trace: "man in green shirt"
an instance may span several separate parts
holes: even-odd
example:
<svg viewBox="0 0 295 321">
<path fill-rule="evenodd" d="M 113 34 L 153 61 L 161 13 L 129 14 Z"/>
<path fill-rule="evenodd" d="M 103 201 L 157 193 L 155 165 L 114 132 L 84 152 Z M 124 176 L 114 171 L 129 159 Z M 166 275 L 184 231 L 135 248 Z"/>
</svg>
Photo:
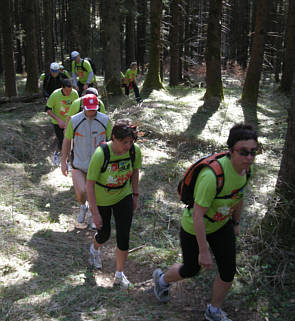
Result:
<svg viewBox="0 0 295 321">
<path fill-rule="evenodd" d="M 89 87 L 93 87 L 96 82 L 94 72 L 89 61 L 85 59 L 81 59 L 80 54 L 79 52 L 75 51 L 74 50 L 71 54 L 72 66 L 72 76 L 74 87 L 78 92 L 80 97 L 82 95 L 83 91 L 84 91 Z"/>
<path fill-rule="evenodd" d="M 58 166 L 60 162 L 60 153 L 64 136 L 65 122 L 66 122 L 67 114 L 73 101 L 79 97 L 77 91 L 73 87 L 71 79 L 64 79 L 62 83 L 62 88 L 55 90 L 50 96 L 47 102 L 45 109 L 47 113 L 51 118 L 54 128 L 57 139 L 57 148 L 54 153 L 53 163 Z"/>
<path fill-rule="evenodd" d="M 222 166 L 224 178 L 224 184 L 220 193 L 216 195 L 217 181 L 215 174 L 210 168 L 206 167 L 201 170 L 197 178 L 194 190 L 194 208 L 185 209 L 181 221 L 180 238 L 183 256 L 183 264 L 175 264 L 165 273 L 160 269 L 156 269 L 153 274 L 155 295 L 159 301 L 166 303 L 169 299 L 169 287 L 171 283 L 194 276 L 203 268 L 207 270 L 212 269 L 213 261 L 209 248 L 211 249 L 215 257 L 218 268 L 218 275 L 214 281 L 212 299 L 205 312 L 205 318 L 210 321 L 231 321 L 221 307 L 224 300 L 231 287 L 236 271 L 236 257 L 235 236 L 239 234 L 239 223 L 248 175 L 256 154 L 257 146 L 257 135 L 252 126 L 244 124 L 237 124 L 231 129 L 227 142 L 229 150 L 228 154 L 218 160 Z"/>
<path fill-rule="evenodd" d="M 142 98 L 140 97 L 139 90 L 136 83 L 137 69 L 137 64 L 136 62 L 132 62 L 129 69 L 128 68 L 125 74 L 125 78 L 123 82 L 122 81 L 122 86 L 125 87 L 125 95 L 129 96 L 130 89 L 133 89 L 137 103 L 140 104 L 142 103 Z"/>
</svg>

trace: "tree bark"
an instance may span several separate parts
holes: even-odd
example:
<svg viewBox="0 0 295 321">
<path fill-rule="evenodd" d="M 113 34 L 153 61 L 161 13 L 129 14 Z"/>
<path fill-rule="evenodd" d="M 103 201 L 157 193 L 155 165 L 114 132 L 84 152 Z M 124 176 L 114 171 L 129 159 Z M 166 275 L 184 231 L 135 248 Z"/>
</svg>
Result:
<svg viewBox="0 0 295 321">
<path fill-rule="evenodd" d="M 120 13 L 118 9 L 120 4 L 120 0 L 113 0 L 104 2 L 102 8 L 103 29 L 104 45 L 104 52 L 105 86 L 108 94 L 115 96 L 119 96 L 122 95 L 121 85 L 120 62 Z"/>
<path fill-rule="evenodd" d="M 25 42 L 25 63 L 26 67 L 27 79 L 25 90 L 26 93 L 35 93 L 39 91 L 38 84 L 38 59 L 36 47 L 37 47 L 36 36 L 36 31 L 35 20 L 34 18 L 36 14 L 34 1 L 28 0 L 24 0 L 24 4 L 23 9 L 24 17 L 23 22 L 24 20 Z"/>
<path fill-rule="evenodd" d="M 178 0 L 172 0 L 171 2 L 170 9 L 171 13 L 170 36 L 170 66 L 169 81 L 169 85 L 172 87 L 178 85 L 180 81 L 179 80 L 179 64 L 180 60 L 179 49 L 179 36 L 180 14 L 180 4 Z"/>
<path fill-rule="evenodd" d="M 250 60 L 245 82 L 243 89 L 241 101 L 245 104 L 256 107 L 258 98 L 259 88 L 259 84 L 261 76 L 263 60 L 264 56 L 264 49 L 266 30 L 266 24 L 269 12 L 269 8 L 270 4 L 269 0 L 259 0 L 256 11 L 256 18 L 255 33 L 253 41 Z"/>
<path fill-rule="evenodd" d="M 44 11 L 43 9 L 44 33 L 44 61 L 45 71 L 49 70 L 50 63 L 54 61 L 55 60 L 54 49 L 54 43 L 53 38 L 54 28 L 55 6 L 55 1 L 49 0 L 43 0 L 43 5 Z"/>
<path fill-rule="evenodd" d="M 210 4 L 208 22 L 207 38 L 206 59 L 206 92 L 204 97 L 205 101 L 214 98 L 220 101 L 223 99 L 223 91 L 221 75 L 221 55 L 220 51 L 221 41 L 221 20 L 222 4 L 222 0 L 210 0 Z"/>
<path fill-rule="evenodd" d="M 143 74 L 144 70 L 145 61 L 146 37 L 147 14 L 147 1 L 145 0 L 138 0 L 137 3 L 137 9 L 138 13 L 137 22 L 137 60 L 139 69 Z"/>
<path fill-rule="evenodd" d="M 289 0 L 288 19 L 287 24 L 287 28 L 285 38 L 285 53 L 283 65 L 283 70 L 280 88 L 283 92 L 289 93 L 291 89 L 292 79 L 294 74 L 295 50 L 295 0 Z"/>
<path fill-rule="evenodd" d="M 9 97 L 17 95 L 16 87 L 16 83 L 15 70 L 14 62 L 13 39 L 13 32 L 11 20 L 11 13 L 12 5 L 11 0 L 6 0 L 4 5 L 2 7 L 2 13 L 1 22 L 2 28 L 3 50 L 4 73 L 5 75 L 5 95 Z"/>
<path fill-rule="evenodd" d="M 151 0 L 150 19 L 151 23 L 150 24 L 150 38 L 149 61 L 149 65 L 148 72 L 143 85 L 143 92 L 148 94 L 150 92 L 154 89 L 156 90 L 163 89 L 164 87 L 160 77 L 160 62 L 161 40 L 160 38 L 161 32 L 162 4 L 162 0 Z"/>
<path fill-rule="evenodd" d="M 136 10 L 135 4 L 135 0 L 125 0 L 125 8 L 127 9 L 126 22 L 126 38 L 125 43 L 126 63 L 126 67 L 128 68 L 130 64 L 130 63 L 135 61 L 135 47 L 136 49 L 135 40 L 135 8 Z"/>
</svg>

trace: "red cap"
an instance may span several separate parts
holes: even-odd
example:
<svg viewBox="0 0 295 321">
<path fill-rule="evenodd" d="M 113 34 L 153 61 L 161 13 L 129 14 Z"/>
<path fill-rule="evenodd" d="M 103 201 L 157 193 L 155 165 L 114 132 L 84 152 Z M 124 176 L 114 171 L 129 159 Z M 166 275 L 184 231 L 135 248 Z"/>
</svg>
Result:
<svg viewBox="0 0 295 321">
<path fill-rule="evenodd" d="M 88 94 L 84 96 L 83 97 L 83 104 L 84 110 L 88 111 L 91 110 L 97 110 L 99 109 L 99 105 L 98 100 L 96 96 L 97 95 L 92 94 Z"/>
</svg>

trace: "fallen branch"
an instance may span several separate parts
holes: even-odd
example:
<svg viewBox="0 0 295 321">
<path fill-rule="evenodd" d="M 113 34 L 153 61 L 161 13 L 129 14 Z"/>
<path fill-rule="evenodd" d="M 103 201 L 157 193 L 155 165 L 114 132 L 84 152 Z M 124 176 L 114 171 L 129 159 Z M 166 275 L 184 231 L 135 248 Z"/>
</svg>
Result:
<svg viewBox="0 0 295 321">
<path fill-rule="evenodd" d="M 140 245 L 142 246 L 139 246 L 128 251 L 128 253 L 131 253 L 137 251 L 142 248 L 144 247 L 144 245 Z"/>
</svg>

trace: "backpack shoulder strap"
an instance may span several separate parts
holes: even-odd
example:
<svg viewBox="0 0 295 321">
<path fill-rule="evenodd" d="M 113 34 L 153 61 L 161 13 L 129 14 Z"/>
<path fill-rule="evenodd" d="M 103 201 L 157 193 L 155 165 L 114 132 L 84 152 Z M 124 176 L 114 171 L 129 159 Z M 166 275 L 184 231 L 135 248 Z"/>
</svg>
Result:
<svg viewBox="0 0 295 321">
<path fill-rule="evenodd" d="M 132 168 L 134 166 L 135 158 L 135 148 L 134 143 L 129 151 L 130 157 L 132 164 Z"/>
<path fill-rule="evenodd" d="M 99 146 L 102 148 L 104 155 L 104 162 L 101 168 L 101 173 L 105 172 L 107 168 L 110 158 L 110 153 L 109 148 L 107 143 L 104 143 Z"/>
<path fill-rule="evenodd" d="M 84 66 L 84 59 L 85 61 L 84 57 L 82 60 L 81 58 L 81 67 L 84 71 L 88 71 L 87 70 Z"/>
<path fill-rule="evenodd" d="M 73 130 L 73 133 L 75 137 L 75 133 L 77 129 L 81 124 L 81 123 L 85 121 L 86 119 L 84 116 L 78 123 Z"/>
</svg>

